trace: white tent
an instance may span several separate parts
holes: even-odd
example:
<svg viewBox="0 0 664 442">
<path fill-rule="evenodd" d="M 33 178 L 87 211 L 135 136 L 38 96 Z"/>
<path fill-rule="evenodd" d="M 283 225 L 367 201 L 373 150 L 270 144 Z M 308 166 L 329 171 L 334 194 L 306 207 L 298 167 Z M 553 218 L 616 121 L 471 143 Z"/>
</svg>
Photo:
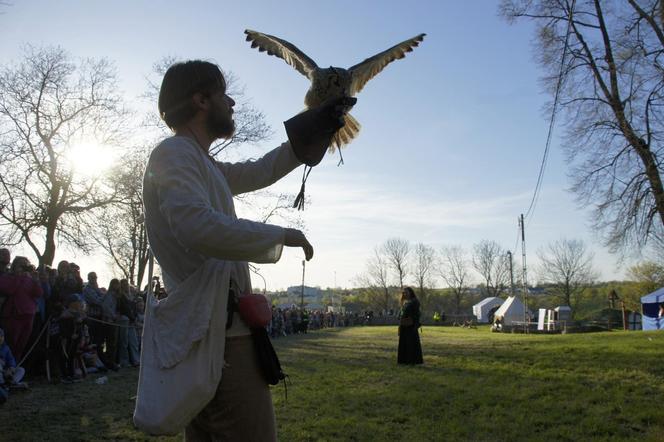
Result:
<svg viewBox="0 0 664 442">
<path fill-rule="evenodd" d="M 642 330 L 655 330 L 664 329 L 664 316 L 660 316 L 660 305 L 664 304 L 664 287 L 663 287 L 641 298 L 642 310 L 643 314 L 642 319 Z"/>
<path fill-rule="evenodd" d="M 496 297 L 488 297 L 473 306 L 473 315 L 475 315 L 479 323 L 486 323 L 490 321 L 490 315 L 493 309 L 495 311 L 499 306 L 503 304 L 504 300 L 500 298 Z"/>
<path fill-rule="evenodd" d="M 556 313 L 556 319 L 559 321 L 571 321 L 572 317 L 571 313 L 572 313 L 571 307 L 566 305 L 561 305 L 563 306 L 559 306 L 554 309 Z"/>
<path fill-rule="evenodd" d="M 500 319 L 503 325 L 510 325 L 515 322 L 524 322 L 524 305 L 516 296 L 510 296 L 499 308 L 494 314 L 494 321 Z M 527 309 L 526 313 L 529 318 L 533 317 L 531 311 Z"/>
</svg>

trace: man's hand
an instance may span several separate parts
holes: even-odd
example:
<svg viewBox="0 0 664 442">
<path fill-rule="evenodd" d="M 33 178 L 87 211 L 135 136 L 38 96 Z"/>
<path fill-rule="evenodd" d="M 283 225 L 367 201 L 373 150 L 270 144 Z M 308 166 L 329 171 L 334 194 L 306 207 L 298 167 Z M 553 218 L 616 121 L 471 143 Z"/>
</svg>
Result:
<svg viewBox="0 0 664 442">
<path fill-rule="evenodd" d="M 304 251 L 306 260 L 309 261 L 313 256 L 314 251 L 312 245 L 308 241 L 303 233 L 299 230 L 290 228 L 285 228 L 285 240 L 284 245 L 288 247 L 301 247 Z"/>
</svg>

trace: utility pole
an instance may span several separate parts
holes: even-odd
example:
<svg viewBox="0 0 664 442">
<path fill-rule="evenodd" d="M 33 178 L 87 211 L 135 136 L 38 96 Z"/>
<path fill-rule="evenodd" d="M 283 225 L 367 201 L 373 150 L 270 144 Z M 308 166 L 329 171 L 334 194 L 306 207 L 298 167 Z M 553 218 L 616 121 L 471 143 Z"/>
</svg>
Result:
<svg viewBox="0 0 664 442">
<path fill-rule="evenodd" d="M 524 317 L 524 332 L 527 333 L 528 331 L 528 323 L 529 319 L 527 314 L 528 308 L 528 297 L 527 274 L 526 253 L 525 236 L 524 217 L 522 213 L 519 219 L 519 225 L 521 230 L 522 242 L 522 275 L 523 279 L 522 283 L 523 291 Z"/>
<path fill-rule="evenodd" d="M 305 265 L 306 261 L 304 260 L 302 260 L 302 268 L 303 266 L 302 277 L 301 296 L 301 309 L 304 309 L 304 292 L 305 272 Z"/>
<path fill-rule="evenodd" d="M 507 255 L 509 260 L 510 278 L 510 290 L 511 296 L 514 296 L 514 282 L 513 265 L 512 252 L 508 250 Z"/>
</svg>

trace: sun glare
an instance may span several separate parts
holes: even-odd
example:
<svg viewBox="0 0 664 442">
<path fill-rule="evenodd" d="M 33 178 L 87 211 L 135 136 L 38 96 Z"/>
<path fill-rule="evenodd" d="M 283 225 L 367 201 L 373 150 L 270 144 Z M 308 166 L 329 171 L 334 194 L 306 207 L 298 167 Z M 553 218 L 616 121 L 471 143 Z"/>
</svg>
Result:
<svg viewBox="0 0 664 442">
<path fill-rule="evenodd" d="M 68 152 L 67 157 L 73 170 L 80 176 L 89 177 L 100 176 L 109 171 L 117 159 L 114 151 L 111 147 L 100 144 L 94 141 L 88 141 L 72 145 Z"/>
</svg>

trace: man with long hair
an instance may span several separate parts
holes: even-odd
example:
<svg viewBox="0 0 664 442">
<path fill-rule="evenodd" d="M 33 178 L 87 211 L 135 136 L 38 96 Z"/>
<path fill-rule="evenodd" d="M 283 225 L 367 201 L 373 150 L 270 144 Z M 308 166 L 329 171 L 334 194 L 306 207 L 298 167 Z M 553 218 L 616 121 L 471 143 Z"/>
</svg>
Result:
<svg viewBox="0 0 664 442">
<path fill-rule="evenodd" d="M 196 60 L 172 65 L 165 74 L 160 89 L 158 106 L 161 117 L 175 135 L 165 139 L 152 152 L 145 173 L 143 190 L 146 228 L 151 249 L 161 268 L 164 285 L 169 295 L 193 275 L 203 281 L 215 278 L 221 282 L 214 305 L 226 307 L 230 291 L 239 294 L 252 293 L 248 262 L 275 263 L 280 259 L 283 247 L 301 247 L 307 260 L 313 257 L 313 248 L 303 233 L 299 230 L 237 218 L 232 196 L 269 186 L 311 158 L 321 158 L 334 132 L 343 126 L 343 115 L 351 101 L 338 99 L 294 117 L 295 124 L 286 123 L 289 140 L 256 161 L 229 163 L 216 161 L 208 152 L 214 140 L 231 138 L 236 130 L 233 116 L 235 101 L 227 95 L 225 79 L 219 67 L 209 62 Z M 230 327 L 214 336 L 224 360 L 223 374 L 215 382 L 216 393 L 185 429 L 185 440 L 234 440 L 269 441 L 276 440 L 275 417 L 268 386 L 257 365 L 250 329 L 236 312 L 226 321 Z M 198 324 L 180 323 L 171 325 L 173 334 Z M 213 308 L 211 323 L 225 313 L 221 308 Z M 201 275 L 201 269 L 214 269 Z"/>
</svg>

